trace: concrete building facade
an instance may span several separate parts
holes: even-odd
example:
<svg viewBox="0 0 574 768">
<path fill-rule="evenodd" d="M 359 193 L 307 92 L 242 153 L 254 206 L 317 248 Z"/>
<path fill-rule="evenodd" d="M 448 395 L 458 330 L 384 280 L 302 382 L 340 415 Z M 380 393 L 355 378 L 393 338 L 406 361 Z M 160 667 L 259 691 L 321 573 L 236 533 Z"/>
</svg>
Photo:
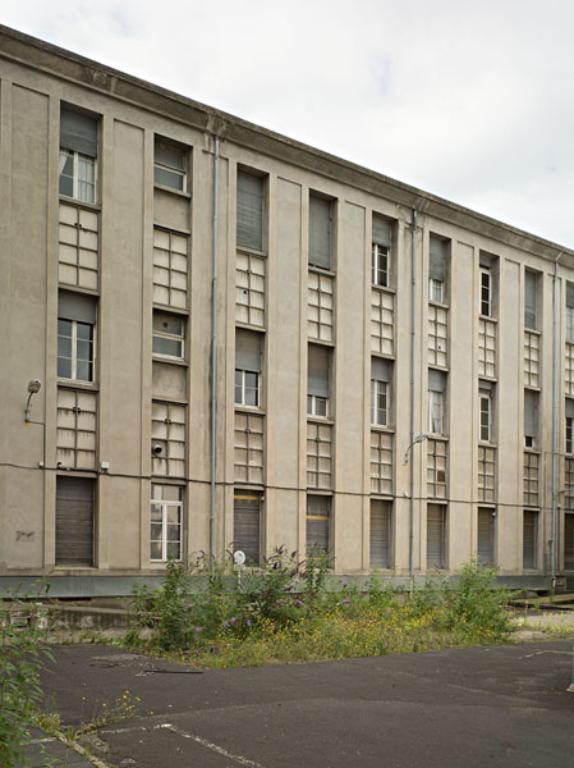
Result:
<svg viewBox="0 0 574 768">
<path fill-rule="evenodd" d="M 136 581 L 160 576 L 168 559 L 242 549 L 253 566 L 280 545 L 303 556 L 313 546 L 329 552 L 335 574 L 366 576 L 374 571 L 398 582 L 456 570 L 475 556 L 513 583 L 543 587 L 574 572 L 574 252 L 421 191 L 9 29 L 0 26 L 0 586 L 5 589 L 41 576 L 51 581 L 52 594 L 122 594 Z"/>
</svg>

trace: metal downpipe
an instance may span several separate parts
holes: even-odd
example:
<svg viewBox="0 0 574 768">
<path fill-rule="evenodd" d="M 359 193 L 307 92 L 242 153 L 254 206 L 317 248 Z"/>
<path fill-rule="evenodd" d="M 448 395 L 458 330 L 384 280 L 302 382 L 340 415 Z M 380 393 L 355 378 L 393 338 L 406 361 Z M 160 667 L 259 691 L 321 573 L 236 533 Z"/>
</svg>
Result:
<svg viewBox="0 0 574 768">
<path fill-rule="evenodd" d="M 216 544 L 216 525 L 217 521 L 216 512 L 217 432 L 217 276 L 217 259 L 219 207 L 219 136 L 213 136 L 213 169 L 212 202 L 211 262 L 211 329 L 210 352 L 210 378 L 211 382 L 210 401 L 210 518 L 209 522 L 210 544 L 210 568 L 214 565 L 217 553 Z"/>
<path fill-rule="evenodd" d="M 411 284 L 410 307 L 410 333 L 411 337 L 410 350 L 410 445 L 413 445 L 415 437 L 415 415 L 414 411 L 415 401 L 415 353 L 416 285 L 416 235 L 417 213 L 413 207 L 411 222 Z M 414 588 L 414 484 L 415 474 L 414 470 L 415 454 L 414 449 L 411 453 L 409 465 L 409 561 L 409 589 L 412 595 Z"/>
<path fill-rule="evenodd" d="M 558 380 L 556 373 L 557 357 L 557 322 L 559 308 L 556 295 L 558 278 L 557 274 L 558 264 L 562 254 L 560 253 L 555 260 L 552 287 L 552 402 L 551 435 L 552 450 L 551 459 L 551 537 L 552 544 L 551 551 L 551 588 L 555 591 L 558 568 L 558 554 L 557 550 L 558 542 L 558 443 L 559 430 L 557 421 L 558 415 L 558 396 L 557 392 Z"/>
</svg>

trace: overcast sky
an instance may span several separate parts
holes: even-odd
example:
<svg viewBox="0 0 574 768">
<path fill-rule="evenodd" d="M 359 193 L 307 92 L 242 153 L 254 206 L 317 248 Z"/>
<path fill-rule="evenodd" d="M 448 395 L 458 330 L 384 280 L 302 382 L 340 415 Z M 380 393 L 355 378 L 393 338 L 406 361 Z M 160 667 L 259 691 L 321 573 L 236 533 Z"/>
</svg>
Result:
<svg viewBox="0 0 574 768">
<path fill-rule="evenodd" d="M 41 38 L 467 206 L 574 249 L 574 3 L 570 0 L 317 0 L 283 2 L 255 0 L 153 0 L 1 0 L 1 22 Z"/>
</svg>

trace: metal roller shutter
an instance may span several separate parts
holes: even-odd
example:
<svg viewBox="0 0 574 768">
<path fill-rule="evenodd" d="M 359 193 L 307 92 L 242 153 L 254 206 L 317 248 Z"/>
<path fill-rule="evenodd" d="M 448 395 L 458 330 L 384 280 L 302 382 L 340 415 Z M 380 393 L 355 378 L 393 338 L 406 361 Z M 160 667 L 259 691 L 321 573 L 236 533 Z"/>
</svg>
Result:
<svg viewBox="0 0 574 768">
<path fill-rule="evenodd" d="M 446 508 L 440 505 L 433 504 L 429 504 L 427 508 L 427 568 L 444 568 L 446 564 L 445 554 L 446 512 Z"/>
<path fill-rule="evenodd" d="M 492 565 L 494 562 L 494 523 L 495 519 L 493 510 L 489 508 L 478 508 L 478 544 L 477 548 L 478 560 L 481 565 Z"/>
<path fill-rule="evenodd" d="M 309 496 L 307 500 L 306 533 L 307 554 L 313 551 L 319 551 L 328 554 L 330 545 L 329 537 L 330 523 L 330 511 L 331 501 L 330 497 L 324 496 Z"/>
<path fill-rule="evenodd" d="M 258 565 L 260 561 L 260 511 L 261 499 L 259 494 L 236 494 L 234 500 L 234 549 L 243 551 L 246 556 L 247 565 Z"/>
<path fill-rule="evenodd" d="M 56 564 L 76 566 L 93 566 L 94 560 L 94 481 L 90 479 L 71 477 L 57 477 L 56 509 Z"/>
<path fill-rule="evenodd" d="M 536 511 L 528 510 L 524 512 L 523 525 L 523 568 L 528 569 L 532 569 L 537 568 L 538 513 Z"/>
<path fill-rule="evenodd" d="M 239 171 L 237 179 L 237 246 L 259 251 L 263 251 L 263 179 L 254 175 Z"/>
<path fill-rule="evenodd" d="M 390 502 L 380 501 L 371 501 L 370 528 L 370 566 L 374 568 L 391 568 L 391 506 Z"/>
</svg>

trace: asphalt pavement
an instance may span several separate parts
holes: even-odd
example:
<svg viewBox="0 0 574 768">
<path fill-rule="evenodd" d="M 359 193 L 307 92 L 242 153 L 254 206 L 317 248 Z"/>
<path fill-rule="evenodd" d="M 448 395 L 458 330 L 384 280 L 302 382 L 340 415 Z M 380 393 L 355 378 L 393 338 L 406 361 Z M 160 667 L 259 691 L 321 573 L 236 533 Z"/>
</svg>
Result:
<svg viewBox="0 0 574 768">
<path fill-rule="evenodd" d="M 126 692 L 137 711 L 128 719 L 108 722 L 98 729 L 94 750 L 106 763 L 123 768 L 336 768 L 486 768 L 574 768 L 574 693 L 567 693 L 572 671 L 572 642 L 560 641 L 326 662 L 203 672 L 98 645 L 54 647 L 54 661 L 42 673 L 47 708 L 60 713 L 64 724 L 77 726 L 106 711 L 123 709 L 116 704 Z"/>
</svg>

